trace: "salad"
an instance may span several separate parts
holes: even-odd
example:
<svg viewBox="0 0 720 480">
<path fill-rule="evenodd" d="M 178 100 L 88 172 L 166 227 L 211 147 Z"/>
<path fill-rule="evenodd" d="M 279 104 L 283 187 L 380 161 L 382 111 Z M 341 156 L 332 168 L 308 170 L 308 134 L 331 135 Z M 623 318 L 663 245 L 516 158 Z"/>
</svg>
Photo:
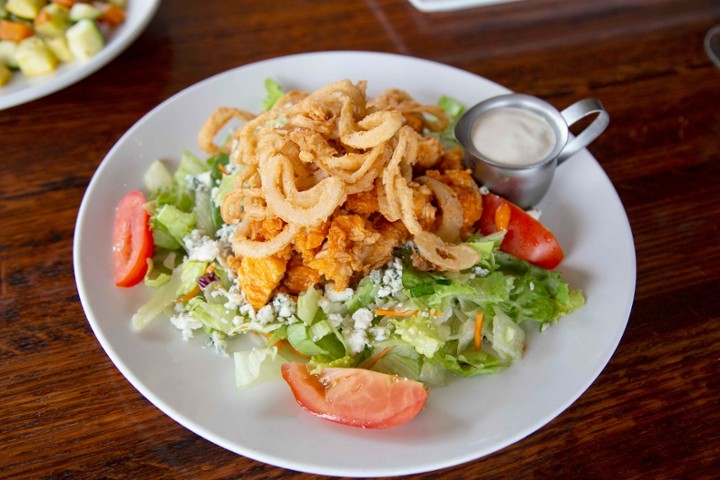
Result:
<svg viewBox="0 0 720 480">
<path fill-rule="evenodd" d="M 585 303 L 581 292 L 570 288 L 554 268 L 564 257 L 555 237 L 530 214 L 490 192 L 482 191 L 482 214 L 460 243 L 475 254 L 472 265 L 452 272 L 422 267 L 413 240 L 397 245 L 388 261 L 374 268 L 356 282 L 338 290 L 333 282 L 315 283 L 297 294 L 278 287 L 262 307 L 250 301 L 240 282 L 233 243 L 241 226 L 223 220 L 223 203 L 234 190 L 245 169 L 231 159 L 232 154 L 220 150 L 203 158 L 185 150 L 175 171 L 156 160 L 144 175 L 146 193 L 131 190 L 118 204 L 113 235 L 116 285 L 126 288 L 142 282 L 156 293 L 132 318 L 133 327 L 140 330 L 157 318 L 168 318 L 185 339 L 202 334 L 219 354 L 234 358 L 236 386 L 242 390 L 266 381 L 284 378 L 298 403 L 311 413 L 338 423 L 368 428 L 392 428 L 413 419 L 423 408 L 430 388 L 442 385 L 454 377 L 469 377 L 498 373 L 523 357 L 527 327 L 544 330 Z M 267 81 L 266 109 L 272 109 L 284 94 L 278 83 Z M 250 350 L 235 350 L 233 340 L 242 335 L 255 335 L 262 344 Z M 438 104 L 454 122 L 464 108 L 446 96 Z M 452 122 L 441 131 L 422 133 L 434 136 L 453 149 Z"/>
<path fill-rule="evenodd" d="M 124 23 L 126 18 L 126 0 L 103 0 L 94 2 L 75 0 L 0 0 L 0 86 L 9 82 L 14 71 L 19 71 L 24 75 L 30 77 L 49 74 L 57 69 L 59 64 L 76 60 L 87 60 L 103 49 L 110 33 Z"/>
</svg>

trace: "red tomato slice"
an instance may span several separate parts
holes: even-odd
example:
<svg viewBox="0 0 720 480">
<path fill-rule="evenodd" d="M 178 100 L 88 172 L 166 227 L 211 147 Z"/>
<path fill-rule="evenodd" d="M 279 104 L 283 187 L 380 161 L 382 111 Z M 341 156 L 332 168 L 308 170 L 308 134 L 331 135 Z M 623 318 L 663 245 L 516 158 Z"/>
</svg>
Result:
<svg viewBox="0 0 720 480">
<path fill-rule="evenodd" d="M 152 256 L 154 247 L 152 235 L 149 225 L 149 214 L 145 211 L 146 197 L 140 192 L 135 190 L 127 193 L 121 200 L 116 210 L 113 233 L 114 280 L 116 285 L 122 287 L 129 287 L 138 283 L 143 279 L 147 269 L 147 264 L 146 260 Z"/>
<path fill-rule="evenodd" d="M 282 365 L 282 375 L 290 387 L 297 402 L 309 412 L 319 417 L 338 423 L 357 427 L 378 429 L 395 427 L 403 424 L 414 418 L 424 406 L 428 393 L 422 383 L 396 376 L 359 368 L 326 368 L 317 376 L 310 373 L 305 365 L 296 361 Z"/>
<path fill-rule="evenodd" d="M 507 232 L 501 245 L 500 250 L 538 266 L 548 269 L 553 269 L 563 260 L 564 254 L 555 236 L 548 229 L 518 206 L 494 194 L 483 195 L 483 210 L 479 225 L 480 230 L 485 236 L 498 231 L 496 213 L 502 205 L 507 205 L 510 209 L 509 221 L 507 221 Z"/>
</svg>

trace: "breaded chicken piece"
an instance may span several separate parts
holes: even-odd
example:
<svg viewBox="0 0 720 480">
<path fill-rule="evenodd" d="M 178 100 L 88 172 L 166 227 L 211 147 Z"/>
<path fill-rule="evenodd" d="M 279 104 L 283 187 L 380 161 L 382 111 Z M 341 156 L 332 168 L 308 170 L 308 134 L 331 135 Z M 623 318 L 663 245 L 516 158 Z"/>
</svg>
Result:
<svg viewBox="0 0 720 480">
<path fill-rule="evenodd" d="M 302 228 L 295 236 L 292 243 L 294 250 L 301 255 L 304 263 L 306 264 L 312 260 L 320 249 L 327 236 L 329 225 L 329 221 L 315 227 Z"/>
<path fill-rule="evenodd" d="M 243 258 L 237 271 L 238 281 L 241 289 L 245 295 L 248 301 L 256 310 L 261 308 L 268 302 L 277 286 L 279 285 L 285 274 L 288 260 L 280 258 L 276 256 L 261 258 L 255 258 L 245 257 Z"/>
<path fill-rule="evenodd" d="M 373 225 L 380 235 L 380 239 L 373 245 L 372 251 L 367 254 L 366 258 L 367 266 L 362 270 L 363 275 L 368 273 L 372 270 L 382 266 L 392 259 L 395 248 L 399 247 L 408 241 L 410 237 L 409 233 L 404 225 L 401 221 L 390 222 L 380 215 L 374 220 Z"/>
<path fill-rule="evenodd" d="M 304 292 L 309 288 L 319 283 L 321 279 L 321 275 L 314 269 L 303 264 L 301 258 L 294 256 L 288 264 L 282 284 L 290 294 L 298 295 Z"/>
<path fill-rule="evenodd" d="M 367 219 L 361 216 L 354 215 L 339 215 L 333 218 L 327 235 L 327 240 L 318 254 L 307 265 L 320 273 L 328 280 L 333 282 L 336 290 L 345 289 L 350 283 L 354 273 L 362 270 L 366 247 L 373 245 L 379 240 L 381 236 Z"/>
<path fill-rule="evenodd" d="M 379 205 L 376 191 L 374 189 L 369 191 L 356 193 L 349 195 L 348 196 L 344 205 L 343 206 L 348 212 L 367 216 L 379 211 Z"/>
<path fill-rule="evenodd" d="M 442 171 L 451 170 L 461 170 L 465 168 L 463 160 L 463 152 L 460 147 L 456 147 L 452 149 L 445 152 L 442 156 L 436 167 L 438 169 Z"/>
<path fill-rule="evenodd" d="M 328 233 L 328 241 L 324 244 L 322 249 L 308 266 L 318 271 L 328 280 L 333 281 L 336 290 L 342 290 L 353 282 L 385 264 L 392 258 L 394 249 L 406 242 L 409 237 L 407 230 L 401 222 L 389 222 L 381 215 L 376 215 L 373 222 L 358 215 L 338 215 L 333 220 Z"/>
<path fill-rule="evenodd" d="M 425 169 L 433 167 L 443 158 L 444 149 L 441 140 L 436 137 L 425 136 L 420 138 L 418 141 L 418 148 L 416 164 L 418 166 Z"/>
<path fill-rule="evenodd" d="M 283 220 L 277 217 L 265 218 L 261 220 L 257 220 L 250 222 L 248 238 L 254 241 L 266 241 L 271 239 L 278 235 L 283 229 L 285 224 Z"/>
</svg>

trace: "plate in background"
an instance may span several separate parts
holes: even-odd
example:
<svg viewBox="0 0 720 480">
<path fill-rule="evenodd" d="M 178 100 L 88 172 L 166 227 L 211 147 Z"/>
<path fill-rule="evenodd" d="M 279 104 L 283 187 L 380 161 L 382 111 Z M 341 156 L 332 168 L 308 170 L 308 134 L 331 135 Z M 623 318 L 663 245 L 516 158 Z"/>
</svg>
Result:
<svg viewBox="0 0 720 480">
<path fill-rule="evenodd" d="M 496 4 L 516 2 L 521 0 L 409 0 L 410 3 L 419 10 L 426 12 L 450 11 L 477 7 Z"/>
<path fill-rule="evenodd" d="M 19 72 L 14 72 L 10 81 L 0 88 L 0 110 L 22 104 L 40 98 L 58 91 L 83 79 L 107 64 L 128 47 L 139 35 L 145 29 L 159 7 L 160 0 L 130 0 L 127 5 L 127 14 L 125 22 L 112 32 L 104 48 L 94 56 L 85 61 L 75 61 L 59 64 L 55 71 L 47 75 L 32 77 L 26 77 Z"/>
</svg>

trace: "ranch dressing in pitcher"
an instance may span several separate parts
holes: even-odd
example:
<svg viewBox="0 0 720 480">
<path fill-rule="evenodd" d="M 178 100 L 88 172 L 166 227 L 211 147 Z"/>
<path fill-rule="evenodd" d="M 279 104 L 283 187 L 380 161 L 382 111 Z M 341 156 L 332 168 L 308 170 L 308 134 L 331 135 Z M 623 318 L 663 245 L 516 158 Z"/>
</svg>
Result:
<svg viewBox="0 0 720 480">
<path fill-rule="evenodd" d="M 556 141 L 554 131 L 546 119 L 539 115 L 525 109 L 510 107 L 493 109 L 479 117 L 472 130 L 472 141 L 479 153 L 494 162 L 510 166 L 524 166 L 536 163 L 547 157 L 554 148 Z"/>
</svg>

